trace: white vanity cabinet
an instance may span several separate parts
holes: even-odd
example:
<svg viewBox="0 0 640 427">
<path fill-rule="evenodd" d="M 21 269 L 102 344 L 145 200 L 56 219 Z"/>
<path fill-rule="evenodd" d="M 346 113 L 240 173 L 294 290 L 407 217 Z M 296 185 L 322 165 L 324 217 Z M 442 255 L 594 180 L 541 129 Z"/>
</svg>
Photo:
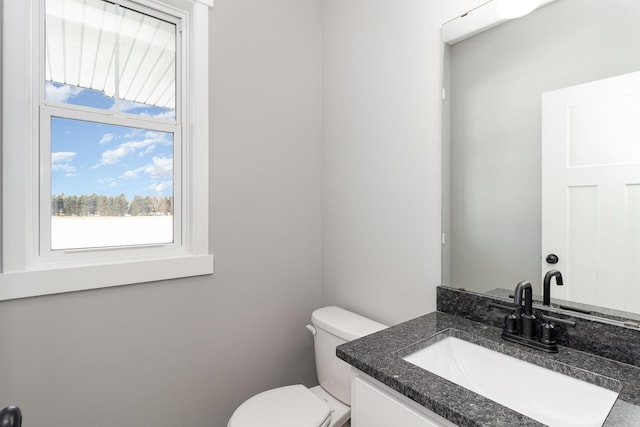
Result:
<svg viewBox="0 0 640 427">
<path fill-rule="evenodd" d="M 455 427 L 456 425 L 431 411 L 421 406 L 369 376 L 354 368 L 351 377 L 351 427 L 385 427 L 392 426 L 415 427 Z"/>
</svg>

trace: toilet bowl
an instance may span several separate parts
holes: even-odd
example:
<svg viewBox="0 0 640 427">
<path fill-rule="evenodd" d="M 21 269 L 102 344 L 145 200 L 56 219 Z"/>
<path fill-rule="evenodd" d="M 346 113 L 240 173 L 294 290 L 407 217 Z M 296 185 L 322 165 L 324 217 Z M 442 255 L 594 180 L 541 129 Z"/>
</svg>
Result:
<svg viewBox="0 0 640 427">
<path fill-rule="evenodd" d="M 315 310 L 312 314 L 312 324 L 307 326 L 314 336 L 314 346 L 316 358 L 316 366 L 320 385 L 312 388 L 308 388 L 300 384 L 271 389 L 253 396 L 237 408 L 228 422 L 228 427 L 341 427 L 350 419 L 350 367 L 335 355 L 336 346 L 351 340 L 385 329 L 384 325 L 338 307 L 331 306 Z"/>
<path fill-rule="evenodd" d="M 228 427 L 268 426 L 289 427 L 340 427 L 350 418 L 350 407 L 334 398 L 318 385 L 310 389 L 299 384 L 274 389 L 263 392 L 250 398 L 237 408 L 229 422 Z"/>
</svg>

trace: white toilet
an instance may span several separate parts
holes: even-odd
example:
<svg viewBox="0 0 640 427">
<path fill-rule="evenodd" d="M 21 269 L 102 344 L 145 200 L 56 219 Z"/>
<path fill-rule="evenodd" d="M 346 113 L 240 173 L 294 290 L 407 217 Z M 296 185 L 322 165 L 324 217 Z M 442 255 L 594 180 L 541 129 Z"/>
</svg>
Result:
<svg viewBox="0 0 640 427">
<path fill-rule="evenodd" d="M 314 342 L 317 374 L 320 385 L 309 389 L 302 385 L 293 385 L 265 391 L 249 399 L 236 409 L 228 423 L 228 427 L 340 427 L 350 419 L 350 366 L 336 357 L 336 346 L 360 337 L 385 329 L 384 325 L 338 307 L 331 306 L 315 310 L 312 314 L 312 324 L 307 326 L 314 336 Z"/>
</svg>

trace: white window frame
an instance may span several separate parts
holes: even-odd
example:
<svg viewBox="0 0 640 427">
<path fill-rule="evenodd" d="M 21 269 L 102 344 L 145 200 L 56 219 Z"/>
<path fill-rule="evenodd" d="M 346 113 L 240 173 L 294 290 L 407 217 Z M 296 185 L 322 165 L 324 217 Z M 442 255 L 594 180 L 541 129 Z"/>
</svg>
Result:
<svg viewBox="0 0 640 427">
<path fill-rule="evenodd" d="M 44 81 L 42 35 L 43 27 L 42 0 L 4 1 L 2 63 L 3 70 L 2 105 L 2 236 L 0 286 L 0 300 L 19 298 L 209 274 L 213 274 L 213 255 L 209 253 L 209 191 L 208 24 L 209 8 L 213 7 L 213 0 L 134 0 L 140 5 L 180 19 L 182 31 L 181 84 L 182 132 L 175 147 L 174 162 L 180 162 L 181 177 L 175 181 L 180 187 L 174 190 L 182 201 L 177 217 L 178 236 L 173 244 L 60 251 L 40 251 L 40 230 L 47 229 L 42 223 L 44 213 L 50 214 L 50 206 L 42 206 L 39 188 L 41 184 L 41 156 L 45 155 L 40 148 L 41 124 L 56 109 L 53 105 L 39 109 Z M 106 118 L 113 123 L 131 126 L 116 116 Z"/>
</svg>

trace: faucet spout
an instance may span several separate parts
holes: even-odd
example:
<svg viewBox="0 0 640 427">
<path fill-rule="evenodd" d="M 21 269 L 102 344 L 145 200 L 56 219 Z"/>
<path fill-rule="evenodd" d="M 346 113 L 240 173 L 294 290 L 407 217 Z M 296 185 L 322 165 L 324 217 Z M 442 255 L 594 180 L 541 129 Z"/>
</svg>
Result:
<svg viewBox="0 0 640 427">
<path fill-rule="evenodd" d="M 516 286 L 514 293 L 514 303 L 517 307 L 521 307 L 523 304 L 523 294 L 524 296 L 524 314 L 528 315 L 532 315 L 532 300 L 533 302 L 532 293 L 532 287 L 531 282 L 527 281 L 520 281 Z"/>
<path fill-rule="evenodd" d="M 562 275 L 560 271 L 555 269 L 547 272 L 545 275 L 543 282 L 543 306 L 550 306 L 550 291 L 551 279 L 555 277 L 557 286 L 563 286 L 563 280 Z"/>
<path fill-rule="evenodd" d="M 521 328 L 522 336 L 529 339 L 536 337 L 537 333 L 536 324 L 536 318 L 533 314 L 533 310 L 532 305 L 533 301 L 532 294 L 532 284 L 528 281 L 522 281 L 518 283 L 514 292 L 514 302 L 516 306 L 521 307 L 524 293 L 524 312 L 521 316 Z"/>
</svg>

